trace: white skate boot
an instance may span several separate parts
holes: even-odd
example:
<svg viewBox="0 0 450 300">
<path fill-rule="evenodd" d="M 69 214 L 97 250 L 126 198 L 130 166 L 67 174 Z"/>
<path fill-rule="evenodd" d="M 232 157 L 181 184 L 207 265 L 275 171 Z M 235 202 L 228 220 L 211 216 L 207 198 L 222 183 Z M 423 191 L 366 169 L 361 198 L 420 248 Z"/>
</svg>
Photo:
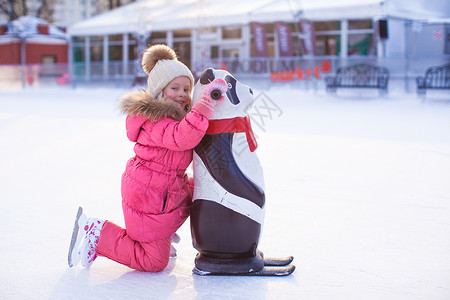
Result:
<svg viewBox="0 0 450 300">
<path fill-rule="evenodd" d="M 75 221 L 72 237 L 69 249 L 68 260 L 69 267 L 77 265 L 80 261 L 84 267 L 89 268 L 97 256 L 95 249 L 96 248 L 104 221 L 93 218 L 88 218 L 84 215 L 81 207 L 79 207 Z"/>
</svg>

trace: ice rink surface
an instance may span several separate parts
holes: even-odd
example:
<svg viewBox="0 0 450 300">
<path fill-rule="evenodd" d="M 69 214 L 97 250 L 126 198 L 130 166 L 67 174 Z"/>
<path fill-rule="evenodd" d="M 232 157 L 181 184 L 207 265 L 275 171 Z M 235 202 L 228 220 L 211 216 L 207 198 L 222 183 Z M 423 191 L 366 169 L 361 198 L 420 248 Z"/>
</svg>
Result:
<svg viewBox="0 0 450 300">
<path fill-rule="evenodd" d="M 188 220 L 179 231 L 182 241 L 176 246 L 178 254 L 165 271 L 155 274 L 135 271 L 104 258 L 97 259 L 89 270 L 67 266 L 67 253 L 76 209 L 81 205 L 88 216 L 106 219 L 123 226 L 120 191 L 120 179 L 127 160 L 133 155 L 132 144 L 126 139 L 124 121 L 117 108 L 117 100 L 127 89 L 93 89 L 64 87 L 0 91 L 0 196 L 2 208 L 0 212 L 0 291 L 2 299 L 314 299 L 396 299 L 450 299 L 450 96 L 443 94 L 431 95 L 422 103 L 415 95 L 397 92 L 379 99 L 375 91 L 343 91 L 332 97 L 321 91 L 304 91 L 288 84 L 255 91 L 257 99 L 251 113 L 259 145 L 257 152 L 264 171 L 266 186 L 266 216 L 259 248 L 268 256 L 293 255 L 297 270 L 290 277 L 202 277 L 192 274 L 196 252 L 192 245 Z"/>
</svg>

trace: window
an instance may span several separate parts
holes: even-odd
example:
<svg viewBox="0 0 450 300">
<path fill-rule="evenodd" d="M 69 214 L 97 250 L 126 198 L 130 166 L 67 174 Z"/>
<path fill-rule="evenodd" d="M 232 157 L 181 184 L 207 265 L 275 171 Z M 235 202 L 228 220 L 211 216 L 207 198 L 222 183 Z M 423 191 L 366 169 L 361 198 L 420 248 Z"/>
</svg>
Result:
<svg viewBox="0 0 450 300">
<path fill-rule="evenodd" d="M 314 22 L 314 29 L 316 33 L 322 31 L 339 31 L 340 29 L 340 22 L 338 21 L 329 21 L 327 22 Z"/>
<path fill-rule="evenodd" d="M 270 36 L 271 34 L 273 37 L 274 31 L 274 29 L 275 27 L 273 23 L 267 23 L 262 25 L 264 25 L 264 27 L 266 34 Z"/>
<path fill-rule="evenodd" d="M 191 64 L 191 43 L 189 42 L 174 42 L 173 47 L 178 56 L 180 61 L 187 65 L 189 68 Z"/>
<path fill-rule="evenodd" d="M 326 22 L 313 22 L 315 37 L 316 55 L 340 55 L 340 40 L 341 36 L 340 25 L 340 21 L 330 21 Z"/>
<path fill-rule="evenodd" d="M 372 19 L 364 19 L 362 20 L 348 20 L 348 31 L 341 32 L 341 21 L 314 22 L 314 27 L 316 39 L 316 55 L 341 55 L 341 42 L 342 34 L 347 34 L 348 45 L 347 46 L 348 51 L 345 55 L 371 55 L 376 54 L 376 48 L 373 36 L 374 32 Z"/>
<path fill-rule="evenodd" d="M 211 53 L 210 57 L 213 58 L 218 58 L 219 56 L 219 47 L 217 46 L 211 46 L 210 50 L 211 52 Z"/>
<path fill-rule="evenodd" d="M 166 43 L 166 32 L 164 31 L 154 31 L 156 32 L 152 32 L 150 36 L 151 42 L 152 43 L 147 42 L 147 44 L 153 44 Z"/>
<path fill-rule="evenodd" d="M 74 36 L 72 39 L 73 43 L 83 43 L 83 45 L 85 41 L 85 37 L 83 36 Z"/>
<path fill-rule="evenodd" d="M 128 51 L 129 55 L 128 59 L 131 61 L 132 60 L 136 60 L 138 56 L 137 53 L 137 46 L 135 45 L 129 45 L 129 49 Z"/>
<path fill-rule="evenodd" d="M 374 38 L 373 21 L 369 19 L 363 20 L 350 20 L 348 23 L 349 30 L 348 41 L 348 55 L 372 55 L 376 54 L 376 47 Z"/>
<path fill-rule="evenodd" d="M 116 45 L 114 46 L 110 46 L 109 49 L 109 60 L 112 61 L 121 61 L 122 59 L 123 46 L 121 45 Z"/>
<path fill-rule="evenodd" d="M 90 61 L 93 62 L 98 62 L 103 61 L 103 37 L 101 36 L 91 36 L 90 39 Z"/>
<path fill-rule="evenodd" d="M 74 62 L 81 62 L 85 61 L 84 48 L 85 47 L 75 47 L 74 45 L 73 50 L 73 58 Z"/>
<path fill-rule="evenodd" d="M 299 35 L 296 35 L 292 37 L 293 52 L 293 56 L 299 56 L 303 55 L 305 51 L 303 46 L 302 41 L 298 36 Z"/>
<path fill-rule="evenodd" d="M 56 55 L 42 55 L 41 58 L 41 63 L 44 64 L 52 64 L 56 63 Z"/>
<path fill-rule="evenodd" d="M 93 62 L 98 62 L 103 61 L 103 46 L 102 46 L 95 45 L 90 47 L 90 61 Z"/>
<path fill-rule="evenodd" d="M 114 42 L 120 42 L 121 44 L 123 37 L 122 35 L 110 35 L 109 34 L 108 39 L 111 44 Z"/>
<path fill-rule="evenodd" d="M 202 27 L 197 30 L 198 34 L 198 39 L 204 41 L 216 41 L 218 37 L 218 29 L 215 27 Z"/>
<path fill-rule="evenodd" d="M 122 46 L 123 39 L 123 35 L 110 35 L 109 37 L 108 35 L 109 51 L 109 60 L 112 61 L 118 61 L 122 60 L 123 44 Z"/>
<path fill-rule="evenodd" d="M 358 29 L 372 29 L 372 20 L 368 20 L 350 20 L 349 23 L 349 30 Z"/>
<path fill-rule="evenodd" d="M 340 51 L 340 35 L 322 35 L 320 36 L 316 36 L 316 55 L 339 55 Z"/>
<path fill-rule="evenodd" d="M 374 46 L 371 44 L 372 40 L 372 34 L 352 34 L 354 35 L 349 35 L 348 46 L 348 55 L 366 55 L 370 54 L 371 47 Z"/>
<path fill-rule="evenodd" d="M 191 30 L 189 29 L 185 29 L 181 30 L 174 30 L 173 32 L 173 36 L 175 39 L 178 38 L 189 38 L 191 35 Z M 164 37 L 165 39 L 165 36 Z"/>
<path fill-rule="evenodd" d="M 85 61 L 85 54 L 84 50 L 86 39 L 86 37 L 82 36 L 75 36 L 72 38 L 73 52 L 73 58 L 74 62 L 81 62 Z"/>
<path fill-rule="evenodd" d="M 305 50 L 304 51 L 303 41 L 300 37 L 301 31 L 301 26 L 299 22 L 295 22 L 293 23 L 288 23 L 289 28 L 291 33 L 293 52 L 293 56 L 300 56 L 304 54 Z"/>
<path fill-rule="evenodd" d="M 132 61 L 137 59 L 137 40 L 136 35 L 132 34 L 128 34 L 128 41 L 129 45 L 128 52 L 128 60 Z"/>
<path fill-rule="evenodd" d="M 242 31 L 240 27 L 224 27 L 222 30 L 222 38 L 225 39 L 241 39 L 242 34 L 241 31 Z"/>
</svg>

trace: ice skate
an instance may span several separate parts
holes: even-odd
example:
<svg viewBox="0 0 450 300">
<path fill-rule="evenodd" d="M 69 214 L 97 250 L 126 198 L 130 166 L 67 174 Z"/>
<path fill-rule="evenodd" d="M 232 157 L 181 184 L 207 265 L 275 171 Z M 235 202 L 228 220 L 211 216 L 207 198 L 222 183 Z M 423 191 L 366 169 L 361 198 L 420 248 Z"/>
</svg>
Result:
<svg viewBox="0 0 450 300">
<path fill-rule="evenodd" d="M 79 207 L 76 217 L 68 255 L 68 261 L 69 267 L 76 266 L 81 260 L 81 264 L 88 269 L 97 256 L 95 249 L 99 239 L 101 229 L 104 223 L 103 220 L 92 218 L 87 218 L 83 213 L 83 209 Z"/>
</svg>

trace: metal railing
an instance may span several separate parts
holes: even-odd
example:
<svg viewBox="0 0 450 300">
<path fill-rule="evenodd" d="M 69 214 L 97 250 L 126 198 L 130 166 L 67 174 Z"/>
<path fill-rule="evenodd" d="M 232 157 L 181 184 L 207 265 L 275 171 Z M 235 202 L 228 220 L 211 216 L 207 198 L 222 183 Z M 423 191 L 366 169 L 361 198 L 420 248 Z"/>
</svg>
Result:
<svg viewBox="0 0 450 300">
<path fill-rule="evenodd" d="M 272 84 L 280 82 L 288 82 L 299 83 L 300 88 L 307 88 L 313 85 L 307 83 L 314 82 L 315 88 L 324 86 L 324 78 L 330 74 L 334 74 L 338 67 L 364 62 L 389 68 L 391 81 L 397 81 L 402 83 L 406 92 L 415 92 L 415 78 L 424 74 L 428 67 L 450 63 L 450 55 L 442 55 L 440 56 L 417 56 L 405 58 L 401 57 L 395 58 L 381 58 L 374 56 L 351 56 L 344 59 L 335 56 L 305 57 L 265 58 L 257 58 L 236 60 L 232 58 L 212 59 L 205 63 L 193 67 L 193 73 L 198 77 L 205 66 L 221 69 L 225 68 L 237 78 L 245 80 L 259 80 Z M 64 64 L 31 64 L 23 66 L 19 65 L 0 65 L 0 88 L 23 88 L 31 86 L 47 86 L 70 85 L 74 86 L 91 85 L 113 85 L 121 87 L 131 86 L 137 77 L 144 77 L 139 61 L 130 61 L 124 64 L 120 61 L 107 63 L 99 62 Z"/>
</svg>

